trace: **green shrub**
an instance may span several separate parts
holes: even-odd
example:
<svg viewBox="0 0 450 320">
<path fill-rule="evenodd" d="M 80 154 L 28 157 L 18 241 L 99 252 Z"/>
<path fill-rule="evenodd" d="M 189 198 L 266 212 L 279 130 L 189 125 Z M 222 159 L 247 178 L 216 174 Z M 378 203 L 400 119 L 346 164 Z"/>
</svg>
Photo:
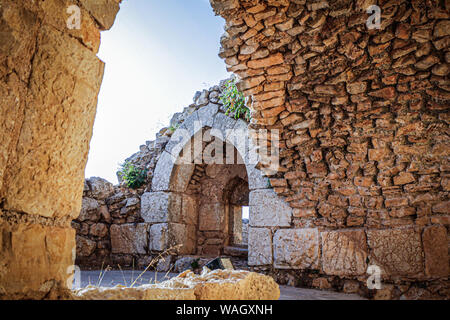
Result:
<svg viewBox="0 0 450 320">
<path fill-rule="evenodd" d="M 235 79 L 231 79 L 226 83 L 225 88 L 220 98 L 221 102 L 222 102 L 226 109 L 226 115 L 233 115 L 235 119 L 242 118 L 249 122 L 251 117 L 250 114 L 250 109 L 245 106 L 245 99 L 243 93 L 238 90 Z"/>
<path fill-rule="evenodd" d="M 144 184 L 146 183 L 147 176 L 148 170 L 146 169 L 142 169 L 137 167 L 131 163 L 126 161 L 126 162 L 120 165 L 121 167 L 119 173 L 119 175 L 129 188 L 136 189 L 140 187 Z"/>
</svg>

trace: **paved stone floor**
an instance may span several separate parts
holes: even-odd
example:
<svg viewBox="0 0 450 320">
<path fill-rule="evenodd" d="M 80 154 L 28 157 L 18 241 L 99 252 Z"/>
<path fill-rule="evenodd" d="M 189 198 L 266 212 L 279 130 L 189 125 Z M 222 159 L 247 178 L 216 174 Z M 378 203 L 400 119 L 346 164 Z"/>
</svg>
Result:
<svg viewBox="0 0 450 320">
<path fill-rule="evenodd" d="M 77 287 L 84 287 L 90 285 L 100 285 L 105 287 L 109 287 L 117 285 L 129 285 L 135 281 L 142 272 L 143 271 L 133 271 L 127 270 L 119 271 L 113 270 L 115 271 L 108 271 L 100 275 L 100 271 L 81 271 L 80 285 Z M 324 290 L 309 289 L 286 286 L 280 286 L 281 295 L 279 300 L 360 300 L 364 298 L 354 294 L 347 294 Z M 172 273 L 167 274 L 163 273 L 158 273 L 151 271 L 147 271 L 137 280 L 135 285 L 139 285 L 151 283 L 163 281 L 178 274 Z"/>
</svg>

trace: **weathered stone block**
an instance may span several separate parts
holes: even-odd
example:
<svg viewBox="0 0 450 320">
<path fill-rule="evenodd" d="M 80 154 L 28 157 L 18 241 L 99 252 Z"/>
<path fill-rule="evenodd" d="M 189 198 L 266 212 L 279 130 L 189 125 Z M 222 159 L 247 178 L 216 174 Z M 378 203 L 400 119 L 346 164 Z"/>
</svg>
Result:
<svg viewBox="0 0 450 320">
<path fill-rule="evenodd" d="M 150 237 L 149 246 L 150 250 L 159 251 L 164 251 L 171 248 L 178 247 L 176 251 L 180 254 L 192 254 L 195 248 L 196 236 L 194 227 L 176 223 L 162 223 L 160 224 L 155 224 L 150 227 Z"/>
<path fill-rule="evenodd" d="M 82 197 L 82 204 L 81 211 L 77 219 L 80 221 L 87 221 L 85 220 L 94 221 L 98 221 L 100 218 L 99 204 L 98 204 L 97 200 L 90 198 L 86 197 Z"/>
<path fill-rule="evenodd" d="M 187 194 L 183 194 L 182 197 L 182 221 L 180 222 L 190 225 L 197 225 L 198 223 L 198 207 L 196 198 Z"/>
<path fill-rule="evenodd" d="M 67 281 L 70 275 L 68 271 L 73 264 L 73 255 L 75 251 L 75 230 L 69 227 L 65 228 L 35 224 L 27 225 L 22 224 L 13 226 L 0 221 L 0 243 L 3 247 L 0 251 L 0 296 L 10 298 L 20 299 L 25 297 L 29 299 L 42 299 L 49 296 L 50 291 L 57 295 L 61 293 L 57 291 L 71 286 L 71 282 Z"/>
<path fill-rule="evenodd" d="M 291 225 L 292 208 L 280 197 L 271 189 L 258 189 L 250 192 L 249 198 L 250 212 L 249 214 L 250 226 L 255 227 L 282 226 L 286 227 Z"/>
<path fill-rule="evenodd" d="M 366 236 L 364 230 L 348 230 L 344 231 L 329 231 L 321 233 L 322 249 L 322 269 L 326 274 L 333 275 L 343 276 L 358 275 L 362 275 L 366 273 L 367 267 L 366 260 L 368 255 L 368 251 L 366 241 Z"/>
<path fill-rule="evenodd" d="M 175 193 L 169 192 L 150 192 L 144 193 L 141 197 L 141 215 L 143 219 L 147 222 L 152 223 L 175 222 L 180 222 L 181 218 L 182 199 L 180 195 Z"/>
<path fill-rule="evenodd" d="M 169 186 L 169 191 L 180 192 L 184 192 L 187 188 L 195 168 L 195 163 L 181 163 L 174 166 L 171 177 L 172 177 Z"/>
<path fill-rule="evenodd" d="M 38 46 L 34 56 L 31 75 L 28 81 L 27 107 L 25 111 L 14 159 L 10 164 L 6 172 L 10 178 L 3 184 L 5 204 L 5 209 L 49 217 L 71 216 L 75 218 L 80 213 L 85 167 L 96 109 L 97 97 L 104 69 L 104 65 L 91 50 L 82 45 L 78 40 L 44 24 L 39 29 Z"/>
<path fill-rule="evenodd" d="M 102 178 L 98 177 L 92 177 L 87 180 L 88 185 L 90 186 L 90 190 L 92 194 L 92 196 L 96 199 L 105 199 L 112 195 L 114 191 L 114 189 L 113 184 Z"/>
<path fill-rule="evenodd" d="M 113 24 L 120 7 L 119 6 L 120 1 L 116 0 L 94 0 L 96 1 L 88 0 L 80 0 L 80 2 L 84 8 L 86 8 L 99 24 L 102 30 L 107 30 L 111 28 Z"/>
<path fill-rule="evenodd" d="M 386 274 L 391 276 L 400 275 L 404 276 L 411 275 L 416 275 L 423 272 L 423 253 L 421 245 L 420 236 L 414 229 L 408 228 L 389 229 L 381 230 L 367 230 L 368 245 L 370 249 L 370 264 L 378 265 Z"/>
<path fill-rule="evenodd" d="M 107 235 L 108 231 L 108 227 L 105 224 L 101 223 L 97 223 L 90 226 L 90 228 L 89 233 L 94 236 L 101 238 Z"/>
<path fill-rule="evenodd" d="M 220 203 L 205 203 L 201 205 L 199 213 L 199 230 L 206 231 L 218 231 L 223 230 L 225 226 L 224 227 L 225 209 L 224 204 Z"/>
<path fill-rule="evenodd" d="M 111 239 L 111 247 L 112 253 L 127 254 L 143 254 L 147 253 L 148 244 L 149 224 L 145 223 L 140 223 L 138 224 L 134 224 L 112 225 L 110 229 Z"/>
<path fill-rule="evenodd" d="M 210 103 L 210 104 L 201 108 L 197 111 L 198 113 L 198 118 L 202 126 L 206 126 L 211 127 L 213 126 L 214 116 L 217 114 L 218 110 L 218 105 Z"/>
<path fill-rule="evenodd" d="M 423 231 L 422 238 L 424 250 L 425 258 L 425 271 L 427 276 L 434 277 L 449 277 L 448 239 L 446 227 L 437 225 L 432 226 L 428 227 Z"/>
<path fill-rule="evenodd" d="M 198 132 L 202 129 L 202 125 L 199 120 L 198 112 L 195 112 L 190 115 L 174 133 L 165 147 L 165 151 L 172 155 L 174 160 L 179 156 L 181 151 L 186 147 L 190 145 L 191 138 Z"/>
<path fill-rule="evenodd" d="M 306 228 L 304 229 L 281 229 L 276 231 L 273 238 L 274 254 L 274 267 L 282 269 L 319 269 L 319 256 L 320 252 L 319 235 L 318 229 L 314 228 Z"/>
<path fill-rule="evenodd" d="M 177 159 L 168 152 L 164 151 L 161 155 L 156 165 L 153 176 L 152 183 L 152 191 L 169 191 L 170 180 L 172 175 L 172 171 L 176 160 Z"/>
<path fill-rule="evenodd" d="M 215 117 L 214 118 L 213 124 L 214 130 L 211 131 L 211 135 L 216 137 L 224 141 L 225 141 L 228 135 L 232 130 L 235 126 L 237 122 L 236 120 L 228 116 L 223 113 L 217 113 Z"/>
<path fill-rule="evenodd" d="M 272 252 L 272 237 L 271 230 L 267 228 L 254 228 L 250 227 L 248 232 L 248 264 L 253 266 L 264 265 L 271 265 L 273 261 Z"/>
<path fill-rule="evenodd" d="M 168 224 L 166 223 L 162 223 L 160 224 L 155 224 L 150 227 L 150 233 L 149 248 L 151 250 L 158 251 L 162 251 L 168 248 Z"/>
<path fill-rule="evenodd" d="M 144 285 L 139 287 L 127 288 L 116 287 L 112 288 L 92 287 L 81 289 L 74 293 L 73 299 L 80 300 L 273 300 L 277 300 L 280 296 L 280 291 L 278 286 L 274 280 L 268 276 L 252 272 L 237 270 L 219 270 L 221 269 L 208 272 L 201 275 L 196 275 L 190 271 L 183 272 L 178 276 L 159 284 L 154 284 Z"/>
<path fill-rule="evenodd" d="M 82 236 L 77 235 L 76 238 L 76 253 L 78 257 L 85 257 L 89 256 L 95 251 L 96 247 L 96 242 Z"/>
</svg>

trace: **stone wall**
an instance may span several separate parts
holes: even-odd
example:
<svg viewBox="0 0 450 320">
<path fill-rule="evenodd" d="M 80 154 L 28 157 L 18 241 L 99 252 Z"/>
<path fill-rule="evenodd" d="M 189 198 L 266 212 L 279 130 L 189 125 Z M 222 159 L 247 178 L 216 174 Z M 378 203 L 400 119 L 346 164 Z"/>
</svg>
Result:
<svg viewBox="0 0 450 320">
<path fill-rule="evenodd" d="M 0 298 L 57 298 L 63 296 L 71 283 L 68 279 L 73 272 L 73 251 L 75 244 L 75 233 L 69 222 L 80 213 L 84 173 L 96 109 L 97 97 L 102 79 L 104 64 L 96 56 L 100 42 L 100 31 L 111 28 L 121 0 L 84 0 L 76 1 L 80 9 L 81 29 L 68 30 L 66 22 L 70 15 L 66 11 L 73 1 L 58 0 L 40 1 L 16 0 L 0 0 L 0 249 Z"/>
<path fill-rule="evenodd" d="M 164 192 L 151 193 L 153 180 L 162 179 L 161 175 L 154 177 L 156 166 L 174 133 L 195 112 L 216 107 L 218 113 L 224 116 L 223 120 L 232 119 L 224 115 L 225 111 L 219 98 L 227 78 L 218 85 L 196 93 L 194 97 L 194 103 L 172 117 L 169 127 L 165 127 L 158 132 L 154 141 L 148 141 L 140 147 L 140 151 L 125 159 L 138 167 L 149 169 L 146 183 L 137 190 L 130 189 L 122 182 L 116 186 L 101 178 L 93 177 L 85 180 L 81 212 L 78 218 L 71 223 L 76 232 L 76 264 L 84 269 L 115 268 L 130 268 L 143 269 L 153 260 L 162 261 L 153 265 L 159 272 L 175 268 L 176 260 L 186 254 L 201 257 L 213 257 L 224 254 L 224 247 L 237 244 L 245 246 L 247 239 L 243 238 L 242 207 L 249 205 L 249 188 L 246 168 L 244 164 L 209 164 L 181 165 L 172 173 L 165 174 L 176 182 L 185 186 L 183 194 L 171 194 Z M 171 202 L 169 211 L 182 209 L 182 219 L 174 218 L 172 224 L 162 218 L 169 214 L 161 206 Z M 178 252 L 174 250 L 162 253 L 171 247 L 168 239 L 172 237 L 177 238 L 187 249 Z M 187 225 L 188 235 L 183 228 L 183 223 Z M 220 127 L 220 122 L 211 127 Z M 182 173 L 179 178 L 174 175 Z M 177 271 L 182 271 L 180 266 Z"/>
<path fill-rule="evenodd" d="M 376 2 L 381 8 L 381 29 L 367 30 L 365 9 L 373 1 L 357 0 L 211 0 L 212 7 L 228 21 L 220 55 L 241 80 L 241 88 L 251 100 L 253 112 L 252 127 L 282 128 L 281 170 L 271 179 L 272 191 L 265 186 L 253 187 L 249 176 L 250 195 L 249 263 L 278 277 L 280 282 L 350 290 L 363 290 L 368 265 L 375 264 L 382 268 L 385 289 L 376 292 L 380 298 L 448 296 L 449 203 L 448 123 L 449 1 L 423 1 L 381 0 Z M 57 0 L 38 1 L 0 0 L 0 211 L 0 298 L 58 298 L 65 294 L 73 262 L 74 232 L 69 222 L 80 213 L 84 171 L 104 65 L 96 56 L 100 41 L 100 31 L 111 28 L 121 0 L 78 0 L 82 19 L 82 29 L 69 30 L 66 25 L 68 7 L 73 1 Z M 209 94 L 200 93 L 197 103 Z"/>
<path fill-rule="evenodd" d="M 220 54 L 232 72 L 240 76 L 240 87 L 251 100 L 252 128 L 281 128 L 281 168 L 271 181 L 274 191 L 285 199 L 292 209 L 292 218 L 269 225 L 270 213 L 250 211 L 249 264 L 266 269 L 296 269 L 296 280 L 310 286 L 319 276 L 308 275 L 306 282 L 300 273 L 320 273 L 324 279 L 315 281 L 317 286 L 331 287 L 334 279 L 360 280 L 363 288 L 368 265 L 377 265 L 383 270 L 383 281 L 393 284 L 387 297 L 433 296 L 448 296 L 450 204 L 449 199 L 449 99 L 450 26 L 448 1 L 390 1 L 338 0 L 334 1 L 286 0 L 211 0 L 214 10 L 227 21 Z M 365 12 L 370 4 L 378 4 L 381 9 L 381 28 L 369 30 L 366 23 L 370 15 Z M 410 281 L 430 281 L 429 288 L 409 287 Z M 343 289 L 343 281 L 334 284 L 337 289 Z M 264 201 L 263 196 L 254 201 Z"/>
</svg>

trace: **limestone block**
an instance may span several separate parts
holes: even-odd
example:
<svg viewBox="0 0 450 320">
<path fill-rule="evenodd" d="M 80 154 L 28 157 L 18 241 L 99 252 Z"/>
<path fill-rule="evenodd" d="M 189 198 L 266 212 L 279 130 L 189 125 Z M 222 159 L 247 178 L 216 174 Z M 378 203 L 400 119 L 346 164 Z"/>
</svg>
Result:
<svg viewBox="0 0 450 320">
<path fill-rule="evenodd" d="M 78 235 L 76 237 L 76 251 L 77 257 L 87 257 L 89 256 L 95 251 L 96 247 L 96 242 L 89 239 L 85 237 Z"/>
<path fill-rule="evenodd" d="M 182 197 L 182 223 L 184 223 L 190 225 L 197 225 L 198 223 L 198 213 L 197 209 L 198 207 L 196 198 L 192 196 L 187 194 L 183 194 Z"/>
<path fill-rule="evenodd" d="M 84 46 L 76 39 L 43 24 L 40 29 L 37 51 L 34 56 L 27 98 L 27 106 L 14 157 L 5 173 L 9 177 L 3 187 L 5 191 L 5 209 L 49 217 L 78 216 L 81 208 L 81 197 L 83 189 L 84 173 L 95 114 L 98 93 L 103 73 L 104 65 L 93 52 Z"/>
<path fill-rule="evenodd" d="M 440 225 L 434 225 L 426 228 L 423 232 L 422 238 L 425 257 L 425 271 L 428 276 L 433 277 L 449 277 L 449 267 L 447 231 L 445 227 Z"/>
<path fill-rule="evenodd" d="M 149 249 L 155 251 L 163 251 L 167 249 L 168 249 L 169 245 L 168 224 L 166 223 L 162 223 L 158 224 L 155 224 L 150 227 L 149 245 Z"/>
<path fill-rule="evenodd" d="M 169 192 L 146 192 L 141 197 L 141 216 L 146 222 L 153 223 L 176 222 L 180 222 L 182 218 L 181 213 L 182 215 L 181 207 L 182 209 L 182 199 L 181 195 L 175 193 Z"/>
<path fill-rule="evenodd" d="M 305 228 L 303 229 L 281 229 L 276 231 L 273 238 L 274 254 L 274 267 L 282 269 L 319 269 L 319 256 L 320 252 L 319 241 L 319 231 L 315 228 Z"/>
<path fill-rule="evenodd" d="M 395 275 L 407 276 L 408 275 L 416 275 L 423 272 L 423 255 L 420 238 L 420 234 L 413 229 L 414 228 L 403 228 L 379 230 L 367 230 L 368 243 L 370 250 L 370 263 L 379 266 L 385 274 L 394 276 Z"/>
<path fill-rule="evenodd" d="M 67 8 L 75 3 L 70 0 L 49 0 L 51 1 L 38 2 L 38 4 L 43 11 L 46 12 L 45 18 L 45 22 L 63 32 L 69 33 L 73 37 L 78 39 L 87 47 L 97 54 L 100 44 L 100 32 L 96 20 L 92 18 L 88 11 L 81 7 L 80 8 L 80 28 L 69 29 L 67 25 L 69 18 L 73 13 L 67 12 Z"/>
<path fill-rule="evenodd" d="M 248 181 L 249 187 L 250 190 L 263 189 L 267 189 L 269 181 L 267 177 L 264 177 L 261 171 L 257 169 L 256 169 L 254 164 L 249 164 L 247 165 L 246 165 L 248 177 Z"/>
<path fill-rule="evenodd" d="M 110 229 L 111 239 L 111 249 L 112 253 L 129 254 L 143 254 L 147 253 L 148 244 L 149 224 L 145 223 L 140 223 L 138 224 L 134 224 L 112 225 Z"/>
<path fill-rule="evenodd" d="M 149 249 L 155 251 L 164 251 L 171 248 L 178 252 L 180 254 L 192 254 L 195 249 L 196 238 L 195 227 L 177 223 L 161 223 L 159 224 L 155 224 L 150 227 L 150 232 Z"/>
<path fill-rule="evenodd" d="M 95 199 L 105 199 L 112 195 L 114 192 L 114 188 L 113 184 L 102 178 L 98 177 L 92 177 L 87 180 L 88 185 L 89 184 L 92 195 Z"/>
<path fill-rule="evenodd" d="M 253 266 L 264 265 L 271 265 L 273 261 L 272 254 L 272 237 L 271 230 L 267 228 L 254 228 L 250 227 L 248 231 L 248 264 Z"/>
<path fill-rule="evenodd" d="M 187 225 L 176 223 L 170 223 L 169 226 L 169 246 L 173 247 L 174 246 L 178 246 L 176 252 L 179 254 L 194 254 L 196 249 L 196 230 L 195 226 Z"/>
<path fill-rule="evenodd" d="M 250 137 L 249 138 L 248 123 L 241 119 L 237 119 L 232 131 L 229 131 L 228 135 L 223 137 L 226 142 L 234 146 L 238 152 L 242 159 L 242 163 L 248 164 L 250 159 L 249 150 L 253 150 L 254 146 Z M 257 161 L 256 160 L 256 156 L 254 162 L 253 160 L 253 165 L 255 165 Z"/>
<path fill-rule="evenodd" d="M 225 208 L 223 203 L 202 203 L 200 207 L 199 214 L 199 230 L 204 231 L 219 231 L 224 229 L 225 215 Z"/>
<path fill-rule="evenodd" d="M 183 164 L 178 164 L 174 166 L 172 174 L 172 178 L 169 185 L 169 190 L 171 191 L 178 192 L 182 192 L 186 191 L 195 168 L 195 164 L 193 163 L 185 164 L 187 163 L 181 163 Z"/>
<path fill-rule="evenodd" d="M 11 226 L 0 221 L 0 242 L 2 246 L 0 253 L 0 298 L 13 299 L 40 299 L 62 293 L 64 289 L 70 288 L 71 284 L 68 280 L 70 268 L 73 264 L 72 255 L 75 251 L 75 230 L 69 227 L 65 228 L 61 227 L 45 226 L 38 224 L 27 225 L 23 224 Z"/>
<path fill-rule="evenodd" d="M 292 208 L 288 204 L 271 189 L 258 189 L 250 192 L 249 201 L 250 210 L 249 214 L 250 226 L 257 227 L 264 227 L 275 226 L 286 227 L 291 225 Z"/>
<path fill-rule="evenodd" d="M 206 127 L 211 127 L 213 126 L 214 116 L 217 114 L 218 110 L 218 105 L 211 103 L 209 103 L 209 104 L 203 107 L 198 110 L 198 118 L 200 122 L 203 127 L 208 126 Z"/>
<path fill-rule="evenodd" d="M 120 6 L 119 7 L 120 0 L 80 0 L 81 5 L 88 11 L 99 24 L 102 30 L 107 30 L 111 28 L 114 22 L 116 16 L 119 10 Z"/>
<path fill-rule="evenodd" d="M 173 271 L 176 272 L 180 273 L 187 270 L 193 270 L 193 265 L 196 261 L 198 264 L 198 260 L 200 259 L 193 257 L 184 257 L 177 259 L 174 265 Z"/>
<path fill-rule="evenodd" d="M 87 197 L 83 197 L 82 200 L 82 204 L 81 211 L 77 219 L 77 220 L 81 221 L 85 221 L 87 220 L 97 222 L 100 218 L 99 203 L 95 199 Z"/>
<path fill-rule="evenodd" d="M 280 291 L 279 287 L 271 277 L 257 273 L 239 270 L 215 270 L 196 275 L 192 272 L 188 270 L 173 278 L 158 284 L 153 284 L 132 288 L 121 287 L 105 288 L 92 286 L 75 291 L 73 295 L 73 299 L 80 300 L 190 300 L 278 300 L 280 296 Z"/>
<path fill-rule="evenodd" d="M 365 234 L 364 230 L 347 230 L 345 231 L 337 231 L 321 232 L 322 249 L 322 269 L 326 274 L 333 275 L 343 276 L 358 275 L 362 275 L 366 273 L 367 267 L 366 261 L 368 253 Z"/>
<path fill-rule="evenodd" d="M 11 82 L 2 77 L 2 83 L 13 89 L 2 97 L 16 98 L 13 96 L 20 96 L 24 97 L 22 90 L 17 90 L 15 78 L 22 80 L 25 88 L 30 71 L 30 62 L 33 55 L 37 36 L 39 29 L 38 17 L 28 9 L 24 8 L 23 4 L 18 1 L 2 1 L 2 12 L 0 15 L 0 23 L 2 26 L 2 41 L 0 44 L 0 51 L 2 51 L 1 62 L 6 64 L 7 58 L 10 62 L 4 67 L 14 69 L 14 75 Z M 12 116 L 17 112 L 18 120 L 17 124 L 21 124 L 22 117 L 20 117 L 19 110 L 23 108 L 25 101 L 16 101 L 8 99 L 15 107 L 22 105 L 20 108 L 16 109 L 5 107 L 8 106 L 7 101 L 0 101 L 2 107 L 0 112 L 8 110 L 12 114 L 11 117 L 0 118 L 3 126 L 10 121 L 3 122 L 3 120 L 12 120 L 13 128 L 15 120 Z M 2 67 L 2 74 L 7 74 L 8 71 Z M 27 29 L 27 34 L 22 31 Z M 2 102 L 5 102 L 4 106 Z M 5 129 L 2 125 L 2 129 Z"/>
<path fill-rule="evenodd" d="M 152 181 L 152 191 L 168 191 L 173 168 L 176 160 L 169 152 L 164 151 L 161 155 L 156 165 L 153 176 Z"/>
<path fill-rule="evenodd" d="M 170 270 L 172 261 L 172 256 L 168 255 L 170 256 L 167 256 L 160 258 L 156 266 L 156 271 L 159 272 L 166 272 Z"/>
<path fill-rule="evenodd" d="M 187 118 L 179 128 L 175 130 L 175 131 L 171 137 L 164 150 L 177 158 L 182 150 L 190 143 L 192 137 L 202 128 L 198 116 L 198 112 L 194 112 Z"/>
<path fill-rule="evenodd" d="M 214 116 L 213 128 L 216 129 L 211 131 L 211 135 L 216 137 L 224 141 L 226 140 L 228 134 L 229 134 L 236 124 L 236 120 L 222 113 L 217 113 L 215 117 Z"/>
</svg>

